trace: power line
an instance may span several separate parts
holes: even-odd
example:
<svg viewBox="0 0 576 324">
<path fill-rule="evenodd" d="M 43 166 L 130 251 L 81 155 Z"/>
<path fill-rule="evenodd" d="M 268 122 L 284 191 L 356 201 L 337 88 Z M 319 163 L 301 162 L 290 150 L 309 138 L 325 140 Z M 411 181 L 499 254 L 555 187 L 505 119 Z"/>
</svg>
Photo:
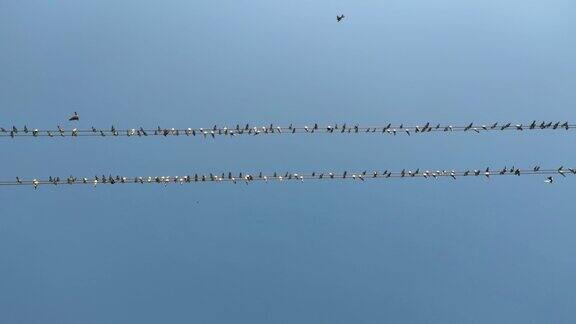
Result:
<svg viewBox="0 0 576 324">
<path fill-rule="evenodd" d="M 382 126 L 361 126 L 357 124 L 334 124 L 321 126 L 316 123 L 309 126 L 276 126 L 272 124 L 265 126 L 255 126 L 248 124 L 231 127 L 214 125 L 208 128 L 164 128 L 146 129 L 142 127 L 125 129 L 117 129 L 113 126 L 105 129 L 92 127 L 91 129 L 65 129 L 59 126 L 55 129 L 32 129 L 25 126 L 20 129 L 14 126 L 10 128 L 0 128 L 0 137 L 116 137 L 120 136 L 131 137 L 143 137 L 154 136 L 159 137 L 178 136 L 207 137 L 250 135 L 295 134 L 349 134 L 366 133 L 392 135 L 406 135 L 444 132 L 442 133 L 463 132 L 477 133 L 488 132 L 517 131 L 515 132 L 554 130 L 558 131 L 576 129 L 576 125 L 568 122 L 540 122 L 534 121 L 530 123 L 498 123 L 484 124 L 472 123 L 465 125 L 436 124 L 428 123 L 420 125 L 409 125 L 399 124 L 393 125 L 389 123 Z"/>
<path fill-rule="evenodd" d="M 226 182 L 231 183 L 237 183 L 242 182 L 249 183 L 257 181 L 264 182 L 303 181 L 307 180 L 324 181 L 365 181 L 372 180 L 429 179 L 451 178 L 455 180 L 462 177 L 483 178 L 487 179 L 497 176 L 511 176 L 532 175 L 547 176 L 546 181 L 551 183 L 554 181 L 553 176 L 559 176 L 576 175 L 576 168 L 568 168 L 560 167 L 556 169 L 542 169 L 537 166 L 531 169 L 507 168 L 497 169 L 485 168 L 460 171 L 452 170 L 423 170 L 419 169 L 411 170 L 404 169 L 400 171 L 372 171 L 350 172 L 346 171 L 340 172 L 320 172 L 304 173 L 284 172 L 264 173 L 260 172 L 252 173 L 238 173 L 226 172 L 219 174 L 201 174 L 195 173 L 191 175 L 177 176 L 143 176 L 129 177 L 117 175 L 98 175 L 88 178 L 84 177 L 80 178 L 72 176 L 66 178 L 52 177 L 45 179 L 36 178 L 32 179 L 24 179 L 17 176 L 15 181 L 0 180 L 0 186 L 32 186 L 37 187 L 43 185 L 91 185 L 95 186 L 105 184 L 163 184 L 218 183 Z"/>
</svg>

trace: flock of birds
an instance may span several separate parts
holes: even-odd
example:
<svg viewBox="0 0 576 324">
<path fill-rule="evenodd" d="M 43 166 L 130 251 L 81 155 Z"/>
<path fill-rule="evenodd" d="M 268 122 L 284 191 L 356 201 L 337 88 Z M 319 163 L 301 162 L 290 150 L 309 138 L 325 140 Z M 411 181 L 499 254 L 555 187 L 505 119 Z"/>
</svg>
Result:
<svg viewBox="0 0 576 324">
<path fill-rule="evenodd" d="M 219 174 L 197 174 L 182 176 L 161 176 L 133 177 L 97 175 L 92 178 L 70 176 L 66 178 L 55 177 L 51 176 L 47 179 L 40 179 L 24 180 L 17 176 L 15 181 L 0 181 L 0 186 L 15 185 L 30 185 L 37 189 L 40 185 L 47 184 L 57 185 L 62 184 L 92 184 L 90 185 L 124 183 L 159 184 L 209 182 L 218 182 L 225 181 L 234 183 L 243 182 L 247 184 L 253 181 L 328 180 L 338 179 L 364 181 L 368 179 L 409 178 L 428 178 L 433 179 L 449 177 L 455 180 L 459 177 L 485 177 L 509 175 L 519 176 L 524 174 L 533 175 L 543 175 L 547 176 L 544 182 L 552 184 L 554 180 L 554 175 L 560 175 L 564 177 L 568 174 L 576 175 L 576 168 L 541 169 L 539 165 L 531 169 L 510 168 L 506 167 L 499 170 L 494 170 L 489 168 L 460 171 L 452 170 L 421 171 L 420 169 L 395 172 L 385 170 L 381 172 L 377 171 L 350 172 L 346 171 L 342 173 L 326 172 L 313 172 L 309 174 L 303 174 L 287 172 L 266 175 L 260 172 L 256 175 L 241 172 L 236 175 L 231 172 Z M 238 125 L 232 128 L 214 126 L 210 128 L 188 129 L 162 128 L 147 130 L 141 127 L 137 129 L 119 130 L 112 126 L 110 130 L 97 129 L 93 127 L 89 130 L 78 130 L 77 128 L 67 131 L 58 126 L 56 131 L 50 130 L 41 131 L 37 129 L 30 130 L 25 126 L 20 130 L 14 126 L 10 130 L 0 127 L 0 136 L 8 133 L 10 137 L 23 136 L 40 136 L 42 131 L 47 136 L 53 137 L 55 133 L 61 136 L 81 136 L 86 133 L 89 135 L 96 134 L 100 136 L 146 136 L 150 135 L 159 136 L 178 136 L 182 134 L 189 136 L 210 136 L 251 134 L 312 133 L 320 132 L 329 133 L 374 133 L 378 132 L 395 135 L 400 132 L 410 135 L 411 131 L 415 133 L 426 133 L 434 131 L 442 131 L 446 132 L 459 131 L 466 132 L 471 131 L 476 132 L 496 130 L 504 131 L 509 129 L 518 131 L 529 130 L 563 129 L 567 130 L 576 128 L 576 126 L 567 122 L 540 122 L 534 121 L 528 125 L 507 123 L 503 124 L 495 123 L 488 125 L 476 125 L 472 123 L 465 126 L 443 126 L 439 124 L 434 126 L 429 122 L 419 126 L 407 127 L 402 124 L 395 126 L 391 124 L 381 127 L 361 127 L 357 125 L 337 124 L 320 127 L 316 122 L 313 126 L 295 127 L 291 124 L 287 127 L 274 126 L 256 127 L 247 124 L 243 126 Z M 75 112 L 67 119 L 72 122 L 80 121 L 79 113 Z"/>
<path fill-rule="evenodd" d="M 7 129 L 0 126 L 0 137 L 16 137 L 27 136 L 38 137 L 119 136 L 192 136 L 208 137 L 241 135 L 315 133 L 379 133 L 392 135 L 405 134 L 409 136 L 412 134 L 436 132 L 480 132 L 513 130 L 517 131 L 532 130 L 568 130 L 576 128 L 576 124 L 566 122 L 534 121 L 528 124 L 499 123 L 485 124 L 470 123 L 464 126 L 447 125 L 426 123 L 422 125 L 407 126 L 400 124 L 395 126 L 390 123 L 384 126 L 362 127 L 358 124 L 350 125 L 345 123 L 322 126 L 316 123 L 310 126 L 297 127 L 291 124 L 286 127 L 276 126 L 272 124 L 265 126 L 256 126 L 248 124 L 231 127 L 215 125 L 209 128 L 187 128 L 183 129 L 158 127 L 154 129 L 135 128 L 127 129 L 118 129 L 113 126 L 109 129 L 84 129 L 72 128 L 67 130 L 58 125 L 56 129 L 31 129 L 25 126 L 19 130 L 15 125 Z M 199 174 L 180 176 L 162 176 L 132 177 L 105 175 L 79 178 L 72 176 L 65 178 L 51 176 L 47 179 L 37 179 L 27 180 L 16 177 L 16 181 L 0 181 L 0 186 L 17 185 L 29 185 L 37 189 L 40 185 L 79 184 L 89 184 L 95 187 L 100 184 L 177 184 L 208 182 L 220 182 L 224 181 L 234 183 L 243 182 L 247 184 L 254 181 L 265 181 L 343 180 L 364 181 L 369 179 L 410 178 L 436 179 L 441 178 L 476 177 L 489 178 L 493 176 L 516 175 L 546 175 L 545 183 L 554 184 L 554 174 L 564 177 L 568 174 L 576 176 L 576 168 L 541 169 L 539 165 L 531 169 L 510 168 L 506 167 L 498 170 L 488 168 L 461 171 L 451 170 L 403 170 L 398 172 L 382 171 L 345 172 L 340 173 L 328 172 L 313 172 L 309 174 L 303 174 L 287 172 L 283 173 L 264 174 L 260 172 L 256 174 L 243 173 Z M 81 116 L 75 111 L 67 120 L 71 122 L 78 122 Z M 342 14 L 335 17 L 338 23 L 346 17 Z"/>
<path fill-rule="evenodd" d="M 493 176 L 501 176 L 510 175 L 514 176 L 527 175 L 547 175 L 545 182 L 550 184 L 554 182 L 554 175 L 565 177 L 569 175 L 576 175 L 576 168 L 566 168 L 562 166 L 556 169 L 541 169 L 540 165 L 530 169 L 522 169 L 513 167 L 498 169 L 487 168 L 461 171 L 451 170 L 438 170 L 434 171 L 417 169 L 413 170 L 404 169 L 398 172 L 394 172 L 387 170 L 381 171 L 373 171 L 353 172 L 345 171 L 341 173 L 333 172 L 313 172 L 309 174 L 287 172 L 283 173 L 264 174 L 260 172 L 253 174 L 241 172 L 235 175 L 231 172 L 218 174 L 198 174 L 179 176 L 164 176 L 128 177 L 117 175 L 96 175 L 90 178 L 83 177 L 79 178 L 72 176 L 65 178 L 51 176 L 47 179 L 38 179 L 26 180 L 16 176 L 16 181 L 0 181 L 0 186 L 15 185 L 31 185 L 36 189 L 41 185 L 49 184 L 53 185 L 66 184 L 70 185 L 77 184 L 86 184 L 96 186 L 100 184 L 161 184 L 166 185 L 205 182 L 230 182 L 235 184 L 239 182 L 249 183 L 255 181 L 293 181 L 316 180 L 341 180 L 364 181 L 371 179 L 405 178 L 405 179 L 416 178 L 430 179 L 451 178 L 455 180 L 459 177 L 480 177 L 488 179 Z"/>
<path fill-rule="evenodd" d="M 391 135 L 404 134 L 408 135 L 435 132 L 469 132 L 478 133 L 492 131 L 504 131 L 511 130 L 515 131 L 534 130 L 565 130 L 576 129 L 576 124 L 571 124 L 567 121 L 543 121 L 539 122 L 535 120 L 528 124 L 518 123 L 514 124 L 509 122 L 505 123 L 479 124 L 472 123 L 462 126 L 435 124 L 428 122 L 421 125 L 407 126 L 403 124 L 395 125 L 389 123 L 383 126 L 374 126 L 367 127 L 356 124 L 351 125 L 346 123 L 321 126 L 317 123 L 300 127 L 292 125 L 286 126 L 279 126 L 272 124 L 265 126 L 256 126 L 248 124 L 243 125 L 237 124 L 233 127 L 215 125 L 208 128 L 163 128 L 159 126 L 154 129 L 146 129 L 142 127 L 126 129 L 119 129 L 114 126 L 106 129 L 91 127 L 91 129 L 79 129 L 75 127 L 67 130 L 59 125 L 56 129 L 42 130 L 36 128 L 32 129 L 26 126 L 20 129 L 15 126 L 8 128 L 0 127 L 0 137 L 9 137 L 13 138 L 22 136 L 43 137 L 58 137 L 99 136 L 103 137 L 132 136 L 140 137 L 155 136 L 198 136 L 206 138 L 220 136 L 254 135 L 267 134 L 288 134 L 343 133 L 378 133 Z M 76 112 L 68 119 L 72 121 L 79 121 L 79 116 Z"/>
</svg>

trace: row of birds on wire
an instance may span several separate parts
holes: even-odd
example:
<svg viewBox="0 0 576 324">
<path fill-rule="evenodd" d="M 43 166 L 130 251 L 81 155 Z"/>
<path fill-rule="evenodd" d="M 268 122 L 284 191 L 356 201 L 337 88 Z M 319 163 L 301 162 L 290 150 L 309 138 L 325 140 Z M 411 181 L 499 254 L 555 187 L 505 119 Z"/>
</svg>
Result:
<svg viewBox="0 0 576 324">
<path fill-rule="evenodd" d="M 234 127 L 230 127 L 214 125 L 208 128 L 163 128 L 159 126 L 154 129 L 146 129 L 142 127 L 126 129 L 120 129 L 113 126 L 106 129 L 92 127 L 88 129 L 81 129 L 73 127 L 69 129 L 58 126 L 54 129 L 42 129 L 25 127 L 19 128 L 13 126 L 9 128 L 0 127 L 0 137 L 18 137 L 22 136 L 39 137 L 66 137 L 99 136 L 103 137 L 132 136 L 140 137 L 155 136 L 195 136 L 206 137 L 247 135 L 276 134 L 353 133 L 379 133 L 392 135 L 403 134 L 408 135 L 421 133 L 440 132 L 470 132 L 477 133 L 493 131 L 505 131 L 510 130 L 514 131 L 535 130 L 563 130 L 576 129 L 576 124 L 571 124 L 567 121 L 563 122 L 542 121 L 542 122 L 533 121 L 527 124 L 517 123 L 503 123 L 481 124 L 471 123 L 459 126 L 427 123 L 420 125 L 407 126 L 403 124 L 395 125 L 389 124 L 382 126 L 361 126 L 357 124 L 351 125 L 344 123 L 321 126 L 317 123 L 307 126 L 295 126 L 291 124 L 287 126 L 276 126 L 272 124 L 265 126 L 256 126 L 249 124 L 242 125 L 238 124 Z"/>
<path fill-rule="evenodd" d="M 406 179 L 415 178 L 428 179 L 451 178 L 455 180 L 460 177 L 480 177 L 488 179 L 494 176 L 501 176 L 542 175 L 547 176 L 544 182 L 552 184 L 556 175 L 564 177 L 568 175 L 576 175 L 576 168 L 566 168 L 562 166 L 556 169 L 541 169 L 539 165 L 529 169 L 522 169 L 513 167 L 494 170 L 489 167 L 480 169 L 459 171 L 453 170 L 438 170 L 434 171 L 417 169 L 413 170 L 404 169 L 398 172 L 386 171 L 370 171 L 354 172 L 344 171 L 340 173 L 332 172 L 292 173 L 292 172 L 265 174 L 261 172 L 255 173 L 241 173 L 236 174 L 231 172 L 218 174 L 196 174 L 181 176 L 164 176 L 128 177 L 117 175 L 96 175 L 90 178 L 79 178 L 72 176 L 64 178 L 50 176 L 47 180 L 36 178 L 28 180 L 18 177 L 13 181 L 0 181 L 0 186 L 28 185 L 37 188 L 41 185 L 57 185 L 64 184 L 71 185 L 80 184 L 96 186 L 102 184 L 161 184 L 165 185 L 176 184 L 212 182 L 227 182 L 235 184 L 241 182 L 248 184 L 255 181 L 267 182 L 272 181 L 280 182 L 285 181 L 328 180 L 349 180 L 361 182 L 372 179 Z"/>
</svg>

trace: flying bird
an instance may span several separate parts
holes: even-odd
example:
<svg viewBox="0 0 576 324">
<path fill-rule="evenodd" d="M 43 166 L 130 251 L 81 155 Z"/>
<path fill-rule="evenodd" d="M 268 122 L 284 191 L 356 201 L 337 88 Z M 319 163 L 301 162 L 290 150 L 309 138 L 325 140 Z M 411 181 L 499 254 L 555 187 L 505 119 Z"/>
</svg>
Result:
<svg viewBox="0 0 576 324">
<path fill-rule="evenodd" d="M 70 116 L 68 120 L 71 121 L 79 121 L 79 114 L 78 116 L 77 112 L 73 112 L 75 113 L 71 116 Z"/>
<path fill-rule="evenodd" d="M 339 22 L 346 17 L 342 14 L 343 15 L 337 15 L 337 22 Z"/>
</svg>

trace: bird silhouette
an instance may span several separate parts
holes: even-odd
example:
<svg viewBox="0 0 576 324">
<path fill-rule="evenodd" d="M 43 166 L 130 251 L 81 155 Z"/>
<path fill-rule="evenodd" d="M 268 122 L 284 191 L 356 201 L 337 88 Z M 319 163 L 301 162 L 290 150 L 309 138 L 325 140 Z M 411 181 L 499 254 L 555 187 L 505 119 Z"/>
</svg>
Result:
<svg viewBox="0 0 576 324">
<path fill-rule="evenodd" d="M 71 121 L 79 121 L 79 116 L 76 111 L 75 113 L 74 111 L 74 114 L 70 116 L 68 120 Z"/>
<path fill-rule="evenodd" d="M 346 17 L 342 14 L 343 15 L 337 15 L 337 22 L 339 22 Z"/>
</svg>

